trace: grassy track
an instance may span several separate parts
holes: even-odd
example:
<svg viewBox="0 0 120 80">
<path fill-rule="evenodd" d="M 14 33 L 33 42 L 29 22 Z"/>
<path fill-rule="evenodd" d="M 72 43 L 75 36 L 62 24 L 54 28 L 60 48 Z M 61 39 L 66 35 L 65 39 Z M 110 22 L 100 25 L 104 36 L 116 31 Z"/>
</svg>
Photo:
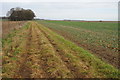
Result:
<svg viewBox="0 0 120 80">
<path fill-rule="evenodd" d="M 89 50 L 103 60 L 111 64 L 116 67 L 118 67 L 118 54 L 119 56 L 118 51 L 118 23 L 114 22 L 83 22 L 67 21 L 37 21 L 40 23 L 44 25 L 54 31 L 61 35 L 65 38 L 72 41 L 73 42 L 87 50 Z"/>
<path fill-rule="evenodd" d="M 73 43 L 64 39 L 64 38 L 58 35 L 54 32 L 40 24 L 39 24 L 36 22 L 28 22 L 25 26 L 18 30 L 16 30 L 9 35 L 8 38 L 4 39 L 3 42 L 3 77 L 12 78 L 118 78 L 118 76 L 120 73 L 118 73 L 118 69 L 117 69 L 112 66 L 108 64 L 103 62 L 95 56 L 81 48 L 77 46 Z"/>
</svg>

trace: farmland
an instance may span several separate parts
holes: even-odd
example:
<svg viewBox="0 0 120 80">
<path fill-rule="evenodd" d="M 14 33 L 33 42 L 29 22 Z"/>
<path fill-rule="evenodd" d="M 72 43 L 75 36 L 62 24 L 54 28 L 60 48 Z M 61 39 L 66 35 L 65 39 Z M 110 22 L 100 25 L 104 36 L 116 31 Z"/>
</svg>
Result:
<svg viewBox="0 0 120 80">
<path fill-rule="evenodd" d="M 44 25 L 50 29 L 58 33 L 58 34 L 63 36 L 64 38 L 69 40 L 73 42 L 79 46 L 84 48 L 84 49 L 88 50 L 99 57 L 100 58 L 104 61 L 105 61 L 117 67 L 118 67 L 118 54 L 119 56 L 118 51 L 118 23 L 114 22 L 85 22 L 69 21 L 40 21 L 38 22 Z"/>
<path fill-rule="evenodd" d="M 23 26 L 25 22 L 26 21 L 9 21 L 5 20 L 7 21 L 1 21 L 2 23 L 2 36 L 0 36 L 0 38 L 3 37 L 4 38 L 13 30 L 15 30 Z"/>
<path fill-rule="evenodd" d="M 3 55 L 2 77 L 5 78 L 118 78 L 118 75 L 120 75 L 120 72 L 118 72 L 118 69 L 111 65 L 105 62 L 98 58 L 98 56 L 92 54 L 91 52 L 84 49 L 78 46 L 74 43 L 66 39 L 68 39 L 68 38 L 64 36 L 64 37 L 57 34 L 56 32 L 63 31 L 65 30 L 66 34 L 64 35 L 68 35 L 66 31 L 67 31 L 66 29 L 71 32 L 70 36 L 71 38 L 72 34 L 76 34 L 76 32 L 80 32 L 81 31 L 77 31 L 77 27 L 75 32 L 71 31 L 75 29 L 67 28 L 67 24 L 63 27 L 60 26 L 64 24 L 59 22 L 43 21 L 28 21 L 21 27 L 13 30 L 9 32 L 9 33 L 2 41 L 3 45 L 2 49 L 3 49 L 2 55 Z M 116 52 L 116 49 L 112 51 Z M 111 53 L 114 54 L 118 54 L 116 53 Z M 91 35 L 95 36 L 92 34 L 91 34 Z M 72 38 L 75 39 L 75 37 Z M 83 40 L 79 41 L 80 42 Z"/>
</svg>

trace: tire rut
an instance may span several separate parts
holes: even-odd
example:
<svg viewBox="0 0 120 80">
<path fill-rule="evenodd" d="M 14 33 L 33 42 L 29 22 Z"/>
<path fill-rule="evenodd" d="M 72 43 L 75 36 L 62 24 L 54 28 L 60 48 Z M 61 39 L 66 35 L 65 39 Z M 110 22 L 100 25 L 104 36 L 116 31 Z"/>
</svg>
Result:
<svg viewBox="0 0 120 80">
<path fill-rule="evenodd" d="M 31 76 L 32 70 L 31 70 L 29 65 L 26 63 L 29 62 L 28 56 L 29 58 L 29 52 L 31 39 L 31 31 L 32 29 L 31 24 L 28 31 L 27 41 L 26 39 L 25 53 L 24 51 L 21 56 L 22 60 L 21 60 L 19 69 L 18 74 L 20 78 L 30 78 Z"/>
<path fill-rule="evenodd" d="M 42 53 L 42 47 L 40 46 L 44 45 L 41 41 L 41 39 L 38 31 L 39 29 L 37 27 L 36 32 L 38 40 L 38 44 L 37 42 L 38 46 L 38 50 L 39 48 L 41 50 L 40 54 L 42 55 L 38 57 L 40 57 L 40 59 L 39 64 L 44 72 L 46 75 L 47 73 L 47 77 L 50 78 L 54 78 L 54 76 L 50 75 L 52 74 L 48 72 L 49 67 L 50 67 L 47 63 L 48 59 L 47 58 L 51 57 L 51 55 L 47 56 L 49 55 L 43 55 Z"/>
<path fill-rule="evenodd" d="M 58 68 L 58 71 L 56 68 L 56 72 L 57 71 L 53 77 L 52 73 L 48 72 L 48 69 L 56 67 L 54 65 L 55 62 L 56 64 L 56 61 L 52 60 L 55 61 L 50 64 L 54 64 L 51 66 L 52 65 L 48 65 L 49 58 L 55 57 L 52 55 L 54 54 L 50 55 L 52 54 L 46 55 L 45 56 L 42 52 L 41 54 L 42 55 L 41 58 L 41 63 L 40 63 L 42 66 L 44 71 L 48 73 L 47 74 L 51 77 L 48 78 L 53 78 L 61 76 L 62 78 L 63 76 L 61 72 L 61 70 L 60 72 Z M 57 57 L 60 62 L 61 63 L 63 63 L 60 65 L 64 65 L 64 66 L 68 71 L 68 73 L 67 73 L 69 77 L 73 78 L 73 76 L 70 72 L 70 71 L 66 66 L 58 55 L 57 56 Z M 43 33 L 40 29 L 39 31 L 39 26 L 36 24 L 37 27 L 36 32 L 38 31 L 38 35 L 40 31 L 41 33 L 47 40 L 45 40 L 49 42 L 48 43 L 52 46 L 52 45 L 47 38 Z M 55 53 L 56 56 L 56 50 L 55 52 L 54 47 L 52 47 L 53 50 Z M 41 42 L 40 45 L 42 45 Z M 42 49 L 42 47 L 40 48 Z M 43 51 L 44 50 L 42 50 L 42 51 Z M 59 62 L 58 61 L 58 63 L 59 63 Z"/>
<path fill-rule="evenodd" d="M 32 58 L 31 58 L 31 61 L 33 65 L 36 65 L 39 67 L 38 69 L 33 69 L 33 73 L 35 73 L 35 74 L 33 74 L 33 77 L 37 77 L 37 78 L 49 78 L 51 76 L 48 73 L 46 73 L 45 68 L 42 66 L 42 62 L 40 61 L 39 56 L 40 55 L 40 51 L 41 51 L 41 45 L 40 45 L 40 40 L 39 39 L 40 39 L 40 36 L 39 33 L 37 33 L 37 30 L 36 27 L 33 22 L 33 25 L 32 25 L 33 29 L 32 32 L 33 33 L 32 36 L 34 36 L 32 37 L 32 42 L 31 43 L 33 43 L 32 46 L 34 46 L 35 49 L 34 52 L 31 55 Z M 32 48 L 33 49 L 33 48 Z M 33 54 L 33 55 L 32 55 Z M 36 73 L 35 72 L 36 72 Z"/>
</svg>

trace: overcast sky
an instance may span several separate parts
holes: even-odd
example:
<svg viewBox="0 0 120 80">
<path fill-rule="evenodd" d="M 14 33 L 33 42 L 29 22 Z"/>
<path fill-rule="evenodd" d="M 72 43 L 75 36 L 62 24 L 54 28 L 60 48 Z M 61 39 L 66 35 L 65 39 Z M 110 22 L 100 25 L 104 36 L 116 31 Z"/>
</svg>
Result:
<svg viewBox="0 0 120 80">
<path fill-rule="evenodd" d="M 18 0 L 20 1 L 16 0 L 3 0 L 1 1 L 0 2 L 0 6 L 2 6 L 2 11 L 0 11 L 0 16 L 5 16 L 8 10 L 10 10 L 12 8 L 17 7 L 21 7 L 27 9 L 31 9 L 35 12 L 36 16 L 37 17 L 43 19 L 69 19 L 92 20 L 116 20 L 114 21 L 118 20 L 118 1 L 120 0 Z"/>
</svg>

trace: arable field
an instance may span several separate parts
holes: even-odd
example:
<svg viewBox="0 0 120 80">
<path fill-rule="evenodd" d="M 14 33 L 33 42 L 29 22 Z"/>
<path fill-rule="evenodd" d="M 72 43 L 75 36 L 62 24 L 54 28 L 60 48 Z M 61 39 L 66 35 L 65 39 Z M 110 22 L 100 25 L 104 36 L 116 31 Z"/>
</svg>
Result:
<svg viewBox="0 0 120 80">
<path fill-rule="evenodd" d="M 1 20 L 0 22 L 0 64 L 1 62 L 0 67 L 0 75 L 1 75 L 2 61 L 2 54 L 1 56 L 2 50 L 2 45 L 3 43 L 1 41 L 3 39 L 9 37 L 7 36 L 11 36 L 9 34 L 10 32 L 18 29 L 24 25 L 25 23 L 25 21 L 11 21 L 5 20 Z"/>
<path fill-rule="evenodd" d="M 65 38 L 75 43 L 81 47 L 82 47 L 87 50 L 91 51 L 92 53 L 96 55 L 104 61 L 109 63 L 116 67 L 118 67 L 118 54 L 119 56 L 118 51 L 118 23 L 116 22 L 87 22 L 71 21 L 47 21 L 43 20 L 45 21 L 37 21 L 40 23 L 52 30 L 63 36 Z"/>
<path fill-rule="evenodd" d="M 118 72 L 118 69 L 111 65 L 103 61 L 96 56 L 73 43 L 73 42 L 67 40 L 63 37 L 59 35 L 43 25 L 38 22 L 33 21 L 29 21 L 22 27 L 18 29 L 11 32 L 8 37 L 3 39 L 3 53 L 2 51 L 3 57 L 2 76 L 4 78 L 118 78 L 118 77 L 120 74 L 120 72 Z M 62 28 L 57 26 L 58 30 Z"/>
<path fill-rule="evenodd" d="M 5 38 L 7 35 L 8 34 L 13 30 L 17 29 L 23 26 L 25 22 L 26 21 L 1 21 L 2 25 L 2 36 L 0 36 L 1 39 L 1 37 Z"/>
</svg>

